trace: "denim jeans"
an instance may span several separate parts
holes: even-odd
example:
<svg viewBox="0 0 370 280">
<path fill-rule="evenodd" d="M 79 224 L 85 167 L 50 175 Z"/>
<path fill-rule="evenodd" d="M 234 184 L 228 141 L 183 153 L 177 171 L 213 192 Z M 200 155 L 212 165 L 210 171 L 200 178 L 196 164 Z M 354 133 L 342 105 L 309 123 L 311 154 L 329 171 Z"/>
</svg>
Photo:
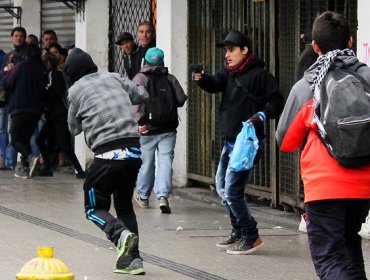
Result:
<svg viewBox="0 0 370 280">
<path fill-rule="evenodd" d="M 244 197 L 244 189 L 250 178 L 252 170 L 236 172 L 231 171 L 228 167 L 230 156 L 233 149 L 228 143 L 225 143 L 222 150 L 220 159 L 216 175 L 216 188 L 218 195 L 222 198 L 222 203 L 229 212 L 232 227 L 234 232 L 251 242 L 254 242 L 259 236 L 257 227 L 257 223 L 254 219 Z"/>
<path fill-rule="evenodd" d="M 5 165 L 6 167 L 10 167 L 14 169 L 17 163 L 17 152 L 11 143 L 11 119 L 10 115 L 6 113 L 5 116 L 5 122 L 3 123 L 7 122 L 7 130 L 8 140 L 5 151 Z"/>
<path fill-rule="evenodd" d="M 6 145 L 7 140 L 6 142 L 7 137 L 5 121 L 6 121 L 6 108 L 4 107 L 0 107 L 0 156 L 1 160 L 4 160 Z"/>
<path fill-rule="evenodd" d="M 154 187 L 154 193 L 158 199 L 162 196 L 167 198 L 172 189 L 172 164 L 174 156 L 174 150 L 176 139 L 176 132 L 169 132 L 156 135 L 141 136 L 140 140 L 142 155 L 142 164 L 138 174 L 137 185 L 136 184 L 137 191 L 143 199 L 148 199 Z M 157 160 L 155 162 L 155 156 L 157 156 Z"/>
</svg>

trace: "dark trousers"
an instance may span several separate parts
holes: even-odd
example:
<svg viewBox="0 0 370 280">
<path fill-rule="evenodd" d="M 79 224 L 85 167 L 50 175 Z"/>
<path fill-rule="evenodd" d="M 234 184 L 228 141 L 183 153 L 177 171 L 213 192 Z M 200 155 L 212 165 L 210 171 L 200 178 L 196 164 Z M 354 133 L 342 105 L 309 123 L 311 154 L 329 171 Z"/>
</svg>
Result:
<svg viewBox="0 0 370 280">
<path fill-rule="evenodd" d="M 132 232 L 138 235 L 138 229 L 136 217 L 133 207 L 132 200 L 133 193 L 136 183 L 137 176 L 141 163 L 141 159 L 115 160 L 107 160 L 95 158 L 91 166 L 87 171 L 86 179 L 84 184 L 85 204 L 85 210 L 87 219 L 93 221 L 99 228 L 105 232 L 108 239 L 116 245 L 122 231 L 127 229 Z M 113 193 L 114 206 L 117 216 L 117 218 L 110 213 L 111 199 Z M 132 250 L 133 258 L 140 258 L 138 246 Z"/>
<path fill-rule="evenodd" d="M 40 118 L 40 114 L 32 113 L 23 113 L 21 114 L 16 114 L 11 117 L 11 143 L 18 152 L 22 155 L 21 160 L 22 166 L 28 166 L 28 158 L 31 152 L 30 140 Z"/>
<path fill-rule="evenodd" d="M 316 273 L 321 280 L 363 280 L 367 279 L 365 273 L 362 249 L 362 241 L 358 233 L 368 213 L 369 207 L 369 200 L 365 199 L 338 199 L 334 200 L 326 200 L 310 202 L 305 204 L 305 208 L 307 215 L 307 231 L 310 250 Z"/>
<path fill-rule="evenodd" d="M 66 119 L 56 119 L 52 120 L 48 120 L 40 131 L 36 141 L 44 160 L 45 167 L 49 169 L 51 168 L 50 157 L 50 150 L 52 150 L 51 143 L 55 143 L 59 149 L 61 151 L 65 152 L 71 161 L 75 169 L 79 172 L 83 170 L 73 150 L 72 146 L 71 135 L 68 129 L 68 125 Z"/>
</svg>

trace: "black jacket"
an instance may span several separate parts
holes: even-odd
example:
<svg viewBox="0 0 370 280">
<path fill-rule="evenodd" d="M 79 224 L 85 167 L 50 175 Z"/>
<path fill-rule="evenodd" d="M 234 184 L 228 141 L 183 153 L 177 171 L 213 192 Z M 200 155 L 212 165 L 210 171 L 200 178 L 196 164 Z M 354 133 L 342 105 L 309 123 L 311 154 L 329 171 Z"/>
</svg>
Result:
<svg viewBox="0 0 370 280">
<path fill-rule="evenodd" d="M 21 113 L 36 113 L 41 115 L 43 108 L 43 99 L 45 92 L 45 88 L 46 82 L 44 68 L 41 59 L 40 60 L 32 58 L 18 63 L 12 71 L 6 73 L 4 77 L 4 87 L 9 93 L 8 100 L 9 114 L 13 115 Z"/>
<path fill-rule="evenodd" d="M 220 127 L 222 140 L 230 141 L 235 141 L 237 134 L 241 131 L 242 125 L 242 121 L 248 120 L 251 116 L 260 111 L 264 112 L 267 118 L 274 118 L 278 117 L 282 110 L 284 104 L 283 97 L 280 92 L 273 76 L 269 72 L 264 69 L 264 63 L 260 60 L 256 58 L 254 62 L 246 68 L 244 72 L 235 74 L 234 76 L 230 76 L 228 70 L 224 68 L 213 76 L 204 74 L 198 83 L 201 88 L 208 92 L 212 93 L 221 92 L 222 95 L 219 109 L 220 117 Z M 240 87 L 237 85 L 239 80 Z"/>
<path fill-rule="evenodd" d="M 127 77 L 131 80 L 132 80 L 135 75 L 140 71 L 141 67 L 141 61 L 142 59 L 141 54 L 139 51 L 138 47 L 135 45 L 133 52 L 129 55 L 123 54 L 124 69 Z"/>
</svg>

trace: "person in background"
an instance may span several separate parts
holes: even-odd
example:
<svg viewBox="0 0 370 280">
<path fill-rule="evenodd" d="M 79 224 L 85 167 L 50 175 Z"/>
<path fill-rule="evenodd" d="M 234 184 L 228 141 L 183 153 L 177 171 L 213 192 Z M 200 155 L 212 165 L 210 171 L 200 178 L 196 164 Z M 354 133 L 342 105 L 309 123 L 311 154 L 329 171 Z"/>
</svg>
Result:
<svg viewBox="0 0 370 280">
<path fill-rule="evenodd" d="M 278 117 L 283 107 L 283 98 L 272 74 L 264 69 L 264 63 L 253 54 L 252 43 L 249 37 L 237 30 L 231 30 L 222 43 L 217 44 L 217 47 L 222 47 L 225 52 L 226 65 L 220 71 L 213 75 L 208 75 L 202 69 L 197 73 L 193 73 L 193 78 L 201 88 L 211 93 L 221 92 L 221 101 L 219 110 L 220 116 L 220 126 L 221 136 L 224 142 L 216 175 L 216 190 L 229 213 L 232 230 L 229 236 L 215 245 L 219 248 L 227 250 L 227 254 L 238 255 L 250 254 L 259 249 L 263 244 L 258 231 L 257 224 L 244 198 L 245 188 L 250 179 L 252 170 L 234 172 L 228 168 L 230 156 L 233 150 L 236 138 L 242 128 L 242 121 L 250 121 L 255 128 L 258 139 L 263 143 L 265 137 L 264 132 L 264 124 L 267 119 Z M 259 145 L 260 154 L 263 145 Z"/>
<path fill-rule="evenodd" d="M 7 131 L 6 120 L 7 122 L 6 113 L 6 92 L 4 88 L 3 87 L 3 77 L 0 70 L 0 170 L 2 170 L 6 169 L 5 164 L 5 153 L 7 141 Z M 1 48 L 0 51 L 0 66 L 2 66 L 4 62 L 6 55 L 6 54 Z"/>
<path fill-rule="evenodd" d="M 132 116 L 132 104 L 140 104 L 148 98 L 148 94 L 143 87 L 138 87 L 126 77 L 121 77 L 118 73 L 100 72 L 89 54 L 78 48 L 74 48 L 68 56 L 65 65 L 65 73 L 71 83 L 68 93 L 68 124 L 71 134 L 77 135 L 84 131 L 86 145 L 95 153 L 93 162 L 87 171 L 86 179 L 83 187 L 85 195 L 85 216 L 101 229 L 116 247 L 118 255 L 114 272 L 118 273 L 136 275 L 145 273 L 139 250 L 139 234 L 137 222 L 132 202 L 132 197 L 136 182 L 137 174 L 141 164 L 139 134 L 137 130 L 137 123 Z M 116 216 L 110 214 L 111 198 L 112 194 Z"/>
<path fill-rule="evenodd" d="M 50 52 L 51 53 L 44 53 L 43 60 L 47 73 L 47 81 L 45 99 L 46 110 L 45 113 L 45 123 L 40 132 L 37 138 L 37 143 L 40 149 L 44 162 L 44 168 L 40 170 L 39 175 L 44 176 L 53 176 L 53 170 L 49 155 L 49 150 L 54 148 L 47 145 L 55 142 L 55 143 L 59 150 L 65 153 L 72 161 L 76 174 L 76 179 L 84 179 L 86 175 L 81 166 L 72 148 L 72 140 L 71 135 L 68 129 L 67 118 L 67 91 L 65 79 L 61 70 L 57 68 L 58 58 Z M 55 141 L 50 141 L 51 137 Z"/>
<path fill-rule="evenodd" d="M 2 65 L 1 71 L 1 75 L 3 76 L 14 68 L 16 64 L 20 63 L 25 59 L 26 39 L 27 34 L 26 30 L 22 27 L 14 27 L 11 32 L 11 39 L 13 48 L 6 56 Z M 9 170 L 13 170 L 16 168 L 17 160 L 17 150 L 13 147 L 11 139 L 12 137 L 11 125 L 11 120 L 8 109 L 6 103 L 1 103 L 4 105 L 3 110 L 5 110 L 5 115 L 4 126 L 7 127 L 6 132 L 7 130 L 8 139 L 5 152 L 5 162 L 4 169 Z M 5 89 L 6 96 L 8 96 L 12 93 Z"/>
<path fill-rule="evenodd" d="M 26 39 L 26 43 L 29 44 L 34 44 L 38 45 L 39 43 L 38 37 L 37 36 L 33 34 L 29 34 Z"/>
<path fill-rule="evenodd" d="M 135 65 L 138 65 L 138 61 L 141 61 L 140 54 L 138 51 L 138 48 L 134 41 L 132 34 L 127 32 L 124 32 L 119 35 L 118 39 L 115 44 L 119 46 L 120 46 L 123 56 L 123 60 L 124 64 L 123 67 L 125 71 L 125 75 L 131 80 L 132 80 L 134 76 L 138 73 L 138 69 L 135 69 Z"/>
<path fill-rule="evenodd" d="M 307 71 L 316 61 L 318 57 L 318 55 L 314 50 L 312 46 L 312 31 L 305 31 L 307 32 L 301 34 L 300 37 L 305 46 L 305 47 L 300 57 L 298 62 L 296 82 L 300 80 L 304 75 L 305 71 Z M 301 215 L 301 219 L 299 225 L 298 230 L 302 232 L 307 232 L 306 224 L 307 216 L 306 212 L 303 209 L 303 213 Z"/>
<path fill-rule="evenodd" d="M 5 73 L 4 78 L 4 88 L 9 91 L 9 113 L 11 117 L 11 131 L 12 135 L 11 142 L 14 147 L 21 155 L 21 166 L 15 171 L 15 177 L 25 179 L 33 177 L 37 171 L 38 157 L 31 154 L 30 139 L 37 125 L 43 110 L 43 96 L 45 92 L 45 88 L 46 84 L 45 79 L 44 69 L 41 58 L 41 52 L 38 46 L 34 44 L 28 44 L 25 53 L 26 59 L 17 64 L 10 70 Z"/>
<path fill-rule="evenodd" d="M 361 238 L 358 233 L 369 211 L 370 193 L 370 165 L 366 165 L 356 168 L 347 168 L 339 164 L 329 153 L 325 145 L 319 136 L 319 128 L 315 120 L 316 110 L 319 101 L 316 95 L 324 85 L 324 79 L 330 67 L 339 67 L 355 65 L 358 61 L 351 49 L 353 40 L 350 34 L 350 27 L 344 16 L 333 12 L 324 12 L 315 19 L 312 30 L 313 44 L 313 49 L 319 56 L 318 60 L 306 71 L 303 77 L 292 87 L 282 114 L 279 121 L 276 133 L 277 142 L 281 150 L 288 152 L 295 151 L 303 147 L 300 159 L 300 169 L 304 187 L 305 203 L 304 207 L 307 214 L 307 236 L 312 259 L 318 278 L 325 280 L 352 279 L 366 279 Z M 360 66 L 356 72 L 365 82 L 370 83 L 370 68 L 366 66 Z"/>
</svg>

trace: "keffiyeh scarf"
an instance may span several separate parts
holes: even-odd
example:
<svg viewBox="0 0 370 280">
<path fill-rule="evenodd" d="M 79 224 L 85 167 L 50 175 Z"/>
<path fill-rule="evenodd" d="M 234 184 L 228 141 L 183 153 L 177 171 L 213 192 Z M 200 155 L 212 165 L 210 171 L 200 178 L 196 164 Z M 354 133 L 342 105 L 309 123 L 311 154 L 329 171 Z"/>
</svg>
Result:
<svg viewBox="0 0 370 280">
<path fill-rule="evenodd" d="M 310 87 L 314 94 L 313 99 L 314 97 L 314 116 L 312 122 L 317 124 L 319 131 L 320 135 L 324 138 L 326 134 L 325 130 L 319 118 L 320 114 L 320 90 L 321 84 L 324 78 L 327 73 L 331 63 L 335 57 L 340 56 L 355 56 L 355 54 L 352 50 L 348 49 L 344 49 L 342 50 L 338 49 L 329 52 L 324 55 L 320 56 L 317 60 L 318 65 L 315 71 L 313 78 L 313 83 Z"/>
</svg>

